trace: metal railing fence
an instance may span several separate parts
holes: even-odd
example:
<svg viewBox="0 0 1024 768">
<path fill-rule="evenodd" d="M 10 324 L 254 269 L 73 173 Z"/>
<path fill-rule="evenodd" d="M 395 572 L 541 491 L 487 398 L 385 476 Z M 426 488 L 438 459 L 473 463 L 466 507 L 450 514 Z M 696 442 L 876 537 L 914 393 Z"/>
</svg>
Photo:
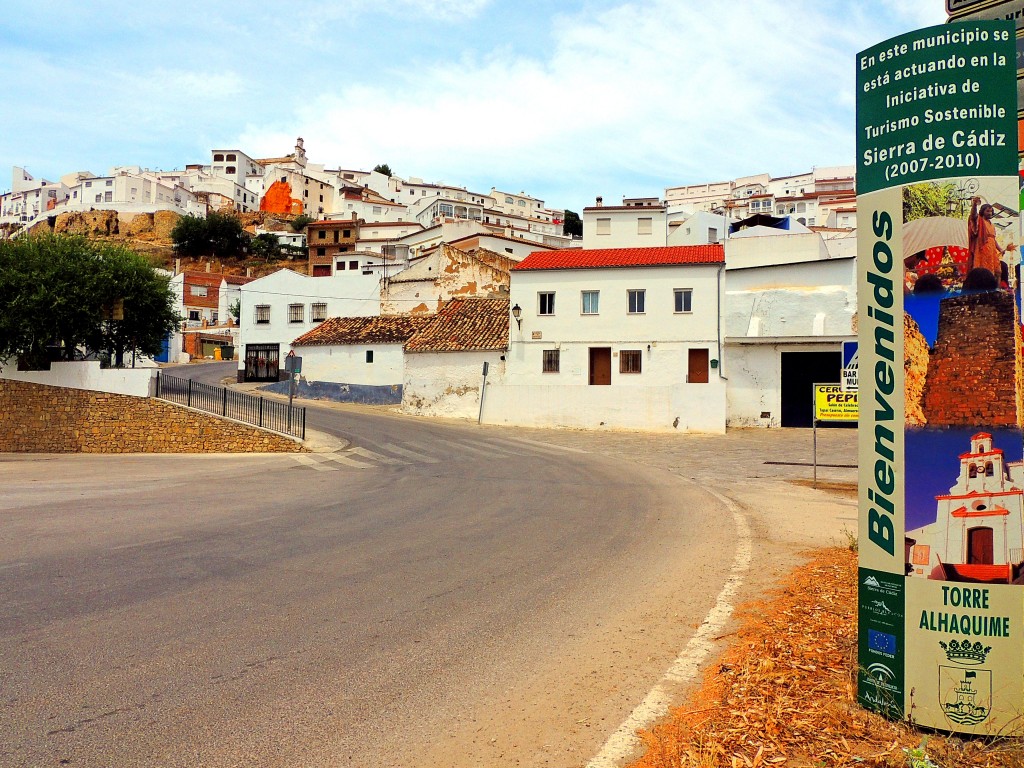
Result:
<svg viewBox="0 0 1024 768">
<path fill-rule="evenodd" d="M 168 401 L 299 438 L 305 440 L 306 409 L 246 393 L 237 392 L 224 387 L 206 384 L 188 379 L 171 376 L 158 372 L 156 382 L 156 397 Z"/>
</svg>

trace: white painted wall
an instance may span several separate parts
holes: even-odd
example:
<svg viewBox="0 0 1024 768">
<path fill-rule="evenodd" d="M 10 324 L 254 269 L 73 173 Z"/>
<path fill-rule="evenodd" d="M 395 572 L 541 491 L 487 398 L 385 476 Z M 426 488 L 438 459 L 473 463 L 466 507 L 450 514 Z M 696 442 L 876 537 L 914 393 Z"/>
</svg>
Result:
<svg viewBox="0 0 1024 768">
<path fill-rule="evenodd" d="M 294 347 L 295 354 L 302 357 L 302 378 L 309 382 L 323 382 L 377 386 L 401 385 L 404 377 L 404 345 L 400 343 L 392 344 L 373 344 L 361 344 Z M 366 351 L 373 351 L 373 363 L 366 362 Z M 282 348 L 282 356 L 287 352 Z"/>
<path fill-rule="evenodd" d="M 634 247 L 658 247 L 667 245 L 667 220 L 665 207 L 610 207 L 589 207 L 584 209 L 582 217 L 583 225 L 583 249 L 595 249 Z M 651 219 L 650 231 L 644 234 L 640 234 L 639 219 Z M 609 219 L 608 232 L 604 234 L 599 222 L 603 219 Z"/>
<path fill-rule="evenodd" d="M 592 345 L 603 343 L 703 342 L 717 338 L 718 288 L 718 265 L 688 265 L 669 267 L 642 267 L 638 268 L 511 271 L 510 303 L 522 307 L 521 330 L 513 322 L 511 326 L 512 343 L 517 344 L 532 344 L 537 341 L 583 342 Z M 674 289 L 692 289 L 692 313 L 674 313 Z M 632 289 L 645 289 L 645 313 L 629 315 L 627 292 Z M 582 314 L 582 291 L 600 291 L 599 314 Z M 539 293 L 555 291 L 555 314 L 539 316 Z M 532 339 L 535 331 L 543 335 L 540 340 Z"/>
<path fill-rule="evenodd" d="M 121 369 L 111 368 L 103 369 L 98 361 L 75 361 L 73 362 L 53 362 L 49 371 L 17 371 L 15 365 L 11 364 L 0 369 L 0 377 L 10 380 L 83 390 L 87 390 L 142 397 L 150 397 L 157 369 L 152 367 L 144 367 Z"/>
<path fill-rule="evenodd" d="M 406 354 L 402 410 L 416 415 L 476 419 L 479 413 L 480 391 L 483 380 L 482 371 L 484 362 L 489 362 L 488 395 L 493 385 L 501 382 L 504 375 L 505 362 L 501 360 L 503 352 L 499 350 L 432 353 L 424 352 Z"/>
<path fill-rule="evenodd" d="M 284 269 L 240 286 L 240 349 L 236 351 L 240 370 L 244 370 L 245 344 L 280 344 L 282 359 L 293 341 L 320 323 L 312 321 L 312 303 L 327 303 L 326 317 L 376 316 L 380 314 L 380 275 L 362 275 L 361 271 L 346 271 L 327 277 L 313 277 Z M 264 304 L 270 306 L 270 323 L 256 325 L 255 320 L 255 307 Z M 288 306 L 294 303 L 304 304 L 303 321 L 299 323 L 289 322 Z"/>
<path fill-rule="evenodd" d="M 659 432 L 699 432 L 719 434 L 725 432 L 726 390 L 724 383 L 713 376 L 709 384 L 679 384 L 627 390 L 616 386 L 592 386 L 524 385 L 504 384 L 488 386 L 482 421 L 486 423 L 544 427 L 569 427 L 591 429 L 634 429 Z"/>
<path fill-rule="evenodd" d="M 726 421 L 726 384 L 711 367 L 707 384 L 687 384 L 688 349 L 707 349 L 710 360 L 718 360 L 718 265 L 692 265 L 669 267 L 512 271 L 511 304 L 522 307 L 522 327 L 510 326 L 511 340 L 504 382 L 489 389 L 484 418 L 496 423 L 512 423 L 536 426 L 612 427 L 664 431 L 722 432 Z M 589 347 L 611 347 L 611 385 L 589 386 Z M 619 373 L 620 353 L 624 350 L 641 351 L 641 373 Z M 627 292 L 631 289 L 645 289 L 645 313 L 629 314 Z M 674 289 L 691 289 L 692 312 L 674 312 Z M 583 314 L 581 292 L 599 290 L 599 314 Z M 555 314 L 539 315 L 539 292 L 555 291 Z M 543 373 L 543 351 L 559 349 L 559 372 Z"/>
</svg>

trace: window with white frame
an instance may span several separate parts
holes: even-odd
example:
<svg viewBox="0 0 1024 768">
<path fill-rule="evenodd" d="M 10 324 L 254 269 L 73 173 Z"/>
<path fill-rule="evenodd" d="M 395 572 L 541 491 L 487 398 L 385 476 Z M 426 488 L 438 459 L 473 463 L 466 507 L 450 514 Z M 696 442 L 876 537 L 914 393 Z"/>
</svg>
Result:
<svg viewBox="0 0 1024 768">
<path fill-rule="evenodd" d="M 192 285 L 190 288 L 190 295 L 198 297 L 206 297 L 208 294 L 208 288 L 205 286 L 201 286 Z"/>
<path fill-rule="evenodd" d="M 599 314 L 599 300 L 600 292 L 596 290 L 587 290 L 581 292 L 582 309 L 581 310 L 582 314 Z"/>
<path fill-rule="evenodd" d="M 554 315 L 555 309 L 555 292 L 538 292 L 538 315 Z"/>
<path fill-rule="evenodd" d="M 628 309 L 628 314 L 641 314 L 645 313 L 645 289 L 631 289 L 627 291 Z"/>
<path fill-rule="evenodd" d="M 621 350 L 619 354 L 620 368 L 620 373 L 624 374 L 637 373 L 641 373 L 642 359 L 642 355 L 640 350 Z"/>
<path fill-rule="evenodd" d="M 322 302 L 320 302 L 311 304 L 311 322 L 321 322 L 326 319 L 327 311 L 327 304 Z"/>
<path fill-rule="evenodd" d="M 270 315 L 271 309 L 270 305 L 256 305 L 254 309 L 254 318 L 255 324 L 270 324 Z"/>
<path fill-rule="evenodd" d="M 302 323 L 304 319 L 304 304 L 289 304 L 288 317 L 290 323 Z"/>
<path fill-rule="evenodd" d="M 674 289 L 674 313 L 690 313 L 692 310 L 692 289 Z"/>
<path fill-rule="evenodd" d="M 649 217 L 642 217 L 637 219 L 637 235 L 650 235 L 653 231 L 653 218 Z"/>
<path fill-rule="evenodd" d="M 611 218 L 598 218 L 596 221 L 596 235 L 611 235 Z"/>
<path fill-rule="evenodd" d="M 560 349 L 554 349 L 552 350 L 543 350 L 542 365 L 542 373 L 558 373 L 560 369 Z"/>
</svg>

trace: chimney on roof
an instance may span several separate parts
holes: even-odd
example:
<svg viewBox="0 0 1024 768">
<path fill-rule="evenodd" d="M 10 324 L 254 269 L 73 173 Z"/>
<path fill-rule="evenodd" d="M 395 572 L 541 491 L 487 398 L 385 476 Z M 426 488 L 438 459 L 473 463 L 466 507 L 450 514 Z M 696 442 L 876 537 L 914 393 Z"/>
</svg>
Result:
<svg viewBox="0 0 1024 768">
<path fill-rule="evenodd" d="M 174 273 L 175 275 L 179 274 L 181 270 L 180 265 L 181 261 L 180 257 L 175 259 L 174 266 Z"/>
<path fill-rule="evenodd" d="M 596 207 L 603 207 L 603 197 L 601 196 L 597 196 L 596 199 Z"/>
<path fill-rule="evenodd" d="M 210 273 L 211 271 L 211 262 L 207 261 L 206 264 L 206 273 Z"/>
</svg>

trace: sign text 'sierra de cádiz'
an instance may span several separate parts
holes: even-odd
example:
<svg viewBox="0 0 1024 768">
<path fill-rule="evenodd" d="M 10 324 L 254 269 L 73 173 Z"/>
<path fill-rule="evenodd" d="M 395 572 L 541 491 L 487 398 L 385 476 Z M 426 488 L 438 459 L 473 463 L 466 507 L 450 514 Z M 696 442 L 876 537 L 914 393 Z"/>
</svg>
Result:
<svg viewBox="0 0 1024 768">
<path fill-rule="evenodd" d="M 1017 155 L 1016 136 L 990 127 L 1004 120 L 1015 97 L 1006 93 L 1002 79 L 986 77 L 986 70 L 1005 69 L 1009 63 L 1005 51 L 1013 32 L 983 25 L 961 24 L 938 30 L 932 28 L 865 51 L 858 59 L 859 110 L 877 117 L 871 120 L 860 120 L 858 139 L 859 191 L 863 193 L 890 186 L 943 175 L 986 174 Z"/>
</svg>

